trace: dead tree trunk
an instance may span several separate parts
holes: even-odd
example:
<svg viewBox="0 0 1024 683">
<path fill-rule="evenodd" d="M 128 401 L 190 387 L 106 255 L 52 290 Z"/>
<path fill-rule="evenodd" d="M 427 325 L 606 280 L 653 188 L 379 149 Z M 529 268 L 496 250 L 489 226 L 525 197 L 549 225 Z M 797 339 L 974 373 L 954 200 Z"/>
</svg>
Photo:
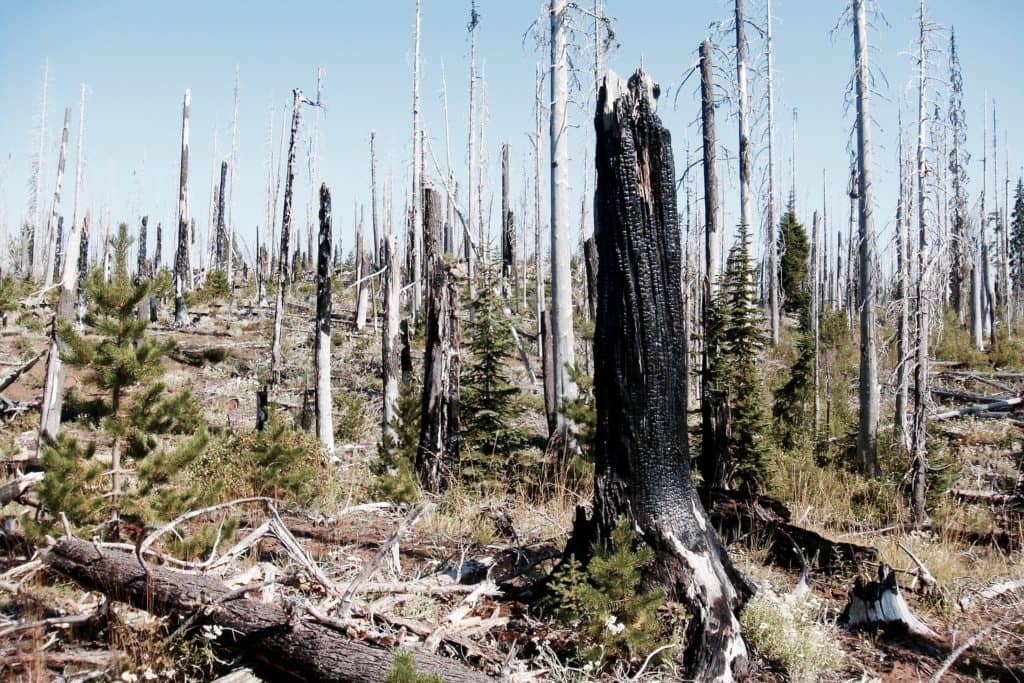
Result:
<svg viewBox="0 0 1024 683">
<path fill-rule="evenodd" d="M 655 112 L 654 83 L 640 70 L 626 84 L 609 72 L 599 92 L 595 121 L 597 180 L 595 195 L 595 237 L 599 253 L 599 298 L 594 343 L 596 412 L 594 516 L 588 523 L 579 512 L 570 548 L 581 549 L 591 541 L 607 542 L 618 518 L 625 516 L 656 554 L 644 583 L 663 587 L 668 599 L 686 602 L 692 610 L 685 661 L 690 679 L 728 681 L 743 674 L 748 654 L 735 615 L 742 598 L 734 583 L 732 568 L 700 502 L 690 474 L 683 404 L 682 362 L 686 347 L 682 332 L 681 261 L 675 193 L 675 173 L 670 136 Z"/>
<path fill-rule="evenodd" d="M 899 308 L 896 367 L 897 381 L 895 400 L 895 425 L 898 436 L 909 452 L 910 431 L 908 421 L 908 382 L 910 365 L 909 348 L 910 308 L 910 266 L 908 245 L 909 211 L 904 174 L 905 167 L 902 150 L 902 128 L 898 153 L 900 168 L 896 223 L 897 233 L 897 261 L 898 283 L 897 295 Z"/>
<path fill-rule="evenodd" d="M 551 103 L 549 136 L 550 144 L 551 264 L 552 296 L 551 300 L 553 348 L 552 370 L 555 377 L 555 393 L 560 414 L 562 404 L 576 397 L 577 389 L 567 370 L 575 365 L 575 346 L 572 316 L 569 211 L 568 93 L 567 15 L 568 9 L 566 0 L 551 0 L 549 9 L 550 17 L 550 75 Z"/>
<path fill-rule="evenodd" d="M 382 361 L 383 395 L 382 427 L 385 437 L 396 438 L 395 423 L 397 419 L 397 409 L 399 390 L 399 351 L 398 347 L 399 327 L 399 305 L 400 275 L 397 265 L 397 257 L 393 235 L 389 230 L 384 236 L 384 300 L 383 304 L 384 326 L 382 337 Z"/>
<path fill-rule="evenodd" d="M 355 247 L 355 258 L 357 289 L 356 298 L 355 327 L 358 332 L 365 328 L 370 292 L 373 286 L 371 281 L 366 281 L 370 269 L 365 255 L 363 221 L 361 215 L 356 224 Z"/>
<path fill-rule="evenodd" d="M 718 391 L 713 397 L 708 381 L 709 367 L 707 342 L 710 334 L 710 322 L 709 315 L 713 297 L 718 285 L 718 269 L 720 260 L 717 224 L 718 212 L 718 183 L 716 170 L 715 97 L 711 45 L 710 40 L 706 39 L 700 45 L 700 54 L 703 148 L 704 203 L 705 230 L 704 235 L 704 281 L 702 289 L 702 317 L 704 332 L 701 391 L 702 439 L 701 465 L 707 485 L 724 484 L 726 480 L 724 464 L 725 446 L 728 442 L 728 409 Z"/>
<path fill-rule="evenodd" d="M 57 236 L 57 227 L 60 205 L 62 184 L 65 169 L 67 144 L 69 135 L 71 108 L 66 106 L 60 146 L 57 171 L 53 201 L 45 235 L 47 242 L 45 253 L 45 260 L 43 264 L 44 271 L 43 276 L 45 286 L 51 286 L 55 274 L 54 262 L 58 243 Z"/>
<path fill-rule="evenodd" d="M 871 174 L 871 141 L 870 134 L 871 120 L 869 107 L 870 85 L 865 0 L 854 0 L 855 81 L 856 85 L 858 182 L 857 192 L 859 199 L 859 273 L 858 304 L 860 308 L 859 424 L 857 450 L 858 464 L 862 471 L 873 474 L 878 471 L 876 452 L 880 397 L 878 382 L 875 300 L 876 278 L 876 250 L 873 217 Z"/>
<path fill-rule="evenodd" d="M 330 332 L 331 312 L 331 194 L 325 182 L 320 189 L 319 233 L 317 275 L 315 355 L 316 375 L 316 424 L 317 436 L 330 458 L 334 456 L 333 404 L 331 396 L 331 336 Z"/>
<path fill-rule="evenodd" d="M 174 267 L 175 306 L 174 315 L 174 327 L 182 327 L 188 324 L 188 316 L 184 296 L 185 291 L 189 288 L 189 248 L 188 183 L 189 139 L 190 90 L 185 90 L 183 110 L 179 186 L 178 217 L 178 227 L 177 246 Z"/>
<path fill-rule="evenodd" d="M 514 214 L 510 207 L 509 158 L 510 151 L 508 143 L 504 143 L 501 150 L 502 174 L 502 183 L 501 187 L 502 199 L 502 226 L 501 243 L 502 273 L 506 289 L 511 289 L 511 298 L 514 303 L 517 299 L 518 291 L 518 283 L 516 265 L 516 238 Z"/>
<path fill-rule="evenodd" d="M 226 189 L 228 166 L 227 161 L 222 161 L 220 172 L 220 180 L 218 192 L 215 249 L 216 269 L 226 269 L 227 261 L 227 254 L 230 247 L 226 233 L 225 206 Z"/>
<path fill-rule="evenodd" d="M 148 216 L 142 216 L 139 234 L 137 254 L 137 273 L 139 277 L 146 277 L 150 275 L 148 271 L 146 263 Z"/>
<path fill-rule="evenodd" d="M 458 298 L 457 287 L 450 277 L 443 257 L 441 239 L 441 208 L 437 192 L 431 188 L 423 187 L 423 210 L 427 283 L 426 338 L 420 436 L 415 465 L 421 484 L 426 491 L 437 494 L 444 491 L 450 483 L 459 458 L 460 424 L 459 411 L 460 325 L 458 315 Z"/>
<path fill-rule="evenodd" d="M 160 615 L 178 612 L 198 616 L 197 626 L 208 623 L 222 627 L 224 633 L 217 642 L 276 672 L 284 679 L 373 683 L 384 680 L 394 661 L 394 652 L 347 638 L 334 628 L 288 613 L 277 607 L 244 597 L 211 576 L 187 574 L 152 565 L 142 566 L 133 554 L 114 550 L 100 550 L 94 544 L 74 538 L 63 538 L 46 554 L 47 565 L 82 584 Z M 410 648 L 417 667 L 424 672 L 436 671 L 446 681 L 462 683 L 490 681 L 488 677 L 453 661 L 417 648 Z M 196 605 L 209 605 L 210 609 L 199 609 Z"/>
<path fill-rule="evenodd" d="M 81 241 L 78 253 L 76 280 L 77 311 L 76 316 L 78 321 L 81 321 L 85 314 L 86 310 L 86 302 L 85 281 L 88 268 L 89 240 L 90 214 L 87 210 L 83 218 L 81 233 Z"/>
<path fill-rule="evenodd" d="M 589 312 L 589 319 L 592 320 L 596 319 L 597 304 L 597 284 L 598 262 L 598 255 L 596 243 L 592 236 L 583 242 L 583 251 L 586 273 L 587 301 Z"/>
<path fill-rule="evenodd" d="M 767 227 L 765 239 L 768 252 L 768 300 L 770 327 L 773 344 L 778 345 L 780 325 L 779 274 L 776 240 L 774 236 L 776 223 L 775 194 L 776 165 L 775 156 L 774 91 L 773 68 L 771 0 L 766 0 L 766 23 L 765 28 L 766 48 L 768 136 L 768 204 Z"/>
<path fill-rule="evenodd" d="M 285 290 L 289 281 L 288 263 L 290 252 L 290 237 L 296 142 L 299 126 L 302 98 L 301 92 L 297 87 L 293 92 L 293 109 L 288 151 L 281 231 L 280 254 L 277 277 L 277 285 L 271 354 L 271 385 L 279 384 L 281 377 L 280 365 L 282 352 L 281 343 L 285 302 Z"/>
</svg>

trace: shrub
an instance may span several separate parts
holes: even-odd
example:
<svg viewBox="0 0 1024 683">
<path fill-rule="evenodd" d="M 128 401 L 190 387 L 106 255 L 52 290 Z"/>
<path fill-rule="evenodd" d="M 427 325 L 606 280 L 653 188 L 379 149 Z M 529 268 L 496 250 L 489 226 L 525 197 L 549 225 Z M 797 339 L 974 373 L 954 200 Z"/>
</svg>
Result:
<svg viewBox="0 0 1024 683">
<path fill-rule="evenodd" d="M 190 469 L 190 478 L 216 490 L 222 500 L 255 496 L 266 496 L 297 505 L 308 506 L 329 496 L 334 478 L 326 475 L 326 458 L 314 434 L 289 428 L 276 412 L 272 411 L 263 431 L 252 429 L 231 437 L 216 439 L 195 462 Z"/>
<path fill-rule="evenodd" d="M 843 664 L 843 652 L 835 636 L 833 628 L 818 617 L 814 601 L 793 599 L 773 600 L 762 594 L 758 594 L 747 603 L 740 615 L 740 622 L 748 643 L 756 653 L 777 663 L 784 668 L 790 680 L 796 682 L 811 682 L 819 680 L 823 673 L 835 671 Z"/>
<path fill-rule="evenodd" d="M 578 632 L 579 638 L 577 655 L 579 659 L 599 665 L 608 657 L 641 660 L 663 643 L 667 631 L 655 612 L 664 597 L 661 590 L 642 592 L 640 586 L 642 571 L 653 559 L 653 551 L 638 541 L 633 529 L 625 518 L 621 517 L 613 531 L 610 548 L 596 542 L 591 548 L 592 556 L 586 569 L 572 556 L 560 566 L 552 583 L 554 614 L 557 619 Z"/>
<path fill-rule="evenodd" d="M 423 673 L 419 671 L 411 654 L 403 650 L 399 650 L 395 655 L 394 661 L 385 678 L 385 683 L 442 683 L 442 678 L 437 672 Z"/>
</svg>

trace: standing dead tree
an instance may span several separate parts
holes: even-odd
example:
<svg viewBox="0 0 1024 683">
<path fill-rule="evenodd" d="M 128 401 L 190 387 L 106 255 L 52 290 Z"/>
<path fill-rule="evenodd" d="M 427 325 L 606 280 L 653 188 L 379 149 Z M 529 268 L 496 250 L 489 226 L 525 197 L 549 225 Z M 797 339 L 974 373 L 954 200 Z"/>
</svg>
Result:
<svg viewBox="0 0 1024 683">
<path fill-rule="evenodd" d="M 952 187 L 952 193 L 950 211 L 952 215 L 952 265 L 950 281 L 951 302 L 956 311 L 960 324 L 965 323 L 968 317 L 967 310 L 969 306 L 969 260 L 970 242 L 966 190 L 967 180 L 966 167 L 970 159 L 966 149 L 966 124 L 962 93 L 963 83 L 961 67 L 956 45 L 955 31 L 951 28 L 948 54 L 949 68 L 949 105 L 948 118 L 952 142 L 948 160 L 948 169 Z"/>
<path fill-rule="evenodd" d="M 776 163 L 775 158 L 775 135 L 772 27 L 771 0 L 766 0 L 765 43 L 767 77 L 768 155 L 768 181 L 767 228 L 765 242 L 767 251 L 768 281 L 768 297 L 769 317 L 772 343 L 777 345 L 779 341 L 780 321 L 779 271 L 778 266 L 777 241 L 774 236 L 777 222 L 775 198 Z"/>
<path fill-rule="evenodd" d="M 188 207 L 189 133 L 190 99 L 190 90 L 186 90 L 184 96 L 183 109 L 179 184 L 177 245 L 174 266 L 174 282 L 175 294 L 174 327 L 183 327 L 189 323 L 184 296 L 185 291 L 188 287 L 190 237 Z"/>
<path fill-rule="evenodd" d="M 316 391 L 315 404 L 317 437 L 330 458 L 334 456 L 333 404 L 331 394 L 331 336 L 330 332 L 331 314 L 331 221 L 331 195 L 327 184 L 323 183 L 320 188 L 319 233 L 318 247 L 315 334 L 315 373 Z"/>
<path fill-rule="evenodd" d="M 457 285 L 451 277 L 443 257 L 441 208 L 438 194 L 433 188 L 423 187 L 423 212 L 427 283 L 426 320 L 426 339 L 420 434 L 415 466 L 423 489 L 434 494 L 443 492 L 449 485 L 459 458 L 460 428 L 459 406 L 460 334 Z"/>
<path fill-rule="evenodd" d="M 289 282 L 288 259 L 290 252 L 290 239 L 296 147 L 302 103 L 316 107 L 320 106 L 319 97 L 317 102 L 313 102 L 304 97 L 300 89 L 296 88 L 293 91 L 293 107 L 288 152 L 280 241 L 277 277 L 277 286 L 271 350 L 271 385 L 276 386 L 281 380 L 281 361 L 282 349 L 281 342 L 285 304 L 285 290 Z"/>
<path fill-rule="evenodd" d="M 583 556 L 592 541 L 607 543 L 619 517 L 625 517 L 656 554 L 646 573 L 645 584 L 663 587 L 668 599 L 685 602 L 692 611 L 685 662 L 689 679 L 729 681 L 742 674 L 748 654 L 735 615 L 742 598 L 732 569 L 703 508 L 690 475 L 683 412 L 685 384 L 680 380 L 687 341 L 682 333 L 681 256 L 675 187 L 676 181 L 670 135 L 655 112 L 654 84 L 643 71 L 637 71 L 627 85 L 609 72 L 600 90 L 595 118 L 597 181 L 595 195 L 595 237 L 599 253 L 598 304 L 594 345 L 596 410 L 594 515 L 588 522 L 580 509 L 568 551 Z"/>
<path fill-rule="evenodd" d="M 857 452 L 858 465 L 863 472 L 877 473 L 877 435 L 880 410 L 876 331 L 876 248 L 873 215 L 871 173 L 871 152 L 870 81 L 868 62 L 867 21 L 865 0 L 852 0 L 855 62 L 857 176 L 856 196 L 859 200 L 859 268 L 858 305 L 860 310 L 859 413 Z"/>
<path fill-rule="evenodd" d="M 228 161 L 222 161 L 220 169 L 220 180 L 217 194 L 216 217 L 215 252 L 215 268 L 227 270 L 227 254 L 229 249 L 225 211 L 226 188 L 228 171 Z"/>
<path fill-rule="evenodd" d="M 54 193 L 50 214 L 45 235 L 47 241 L 46 246 L 43 276 L 45 286 L 50 286 L 55 275 L 54 268 L 57 251 L 59 247 L 58 227 L 62 185 L 65 168 L 67 144 L 69 134 L 71 107 L 66 107 L 60 145 Z"/>
<path fill-rule="evenodd" d="M 382 361 L 383 397 L 382 425 L 384 436 L 393 440 L 397 437 L 396 427 L 399 390 L 399 294 L 401 287 L 394 236 L 389 226 L 384 237 L 383 249 L 384 289 L 383 303 L 384 325 L 382 337 Z"/>
</svg>

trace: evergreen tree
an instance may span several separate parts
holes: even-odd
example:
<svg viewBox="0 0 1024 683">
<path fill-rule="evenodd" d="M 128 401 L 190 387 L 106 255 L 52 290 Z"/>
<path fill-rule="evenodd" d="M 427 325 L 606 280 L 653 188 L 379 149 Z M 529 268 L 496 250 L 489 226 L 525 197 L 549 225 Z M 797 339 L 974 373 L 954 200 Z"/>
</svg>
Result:
<svg viewBox="0 0 1024 683">
<path fill-rule="evenodd" d="M 795 212 L 795 198 L 791 195 L 785 212 L 781 218 L 778 241 L 778 250 L 781 255 L 780 274 L 782 289 L 784 296 L 784 311 L 801 316 L 808 305 L 808 263 L 810 247 L 806 231 L 802 224 L 798 222 Z"/>
<path fill-rule="evenodd" d="M 208 438 L 195 397 L 188 391 L 170 395 L 162 379 L 165 372 L 163 360 L 174 344 L 155 340 L 146 334 L 146 323 L 135 316 L 138 304 L 150 295 L 152 280 L 134 280 L 128 275 L 127 256 L 130 241 L 125 223 L 121 225 L 114 246 L 114 273 L 108 283 L 99 268 L 91 272 L 85 285 L 90 305 L 83 322 L 92 333 L 83 335 L 58 318 L 58 334 L 68 349 L 63 360 L 71 366 L 83 370 L 82 381 L 100 393 L 93 416 L 99 430 L 96 439 L 83 447 L 75 438 L 63 435 L 45 447 L 42 459 L 45 476 L 38 490 L 42 501 L 51 514 L 63 511 L 73 525 L 80 526 L 96 525 L 107 519 L 123 519 L 141 526 L 169 518 L 212 498 L 216 492 L 199 486 L 185 486 L 171 480 L 199 455 Z M 109 485 L 102 475 L 105 470 L 92 457 L 100 449 L 120 457 L 120 471 L 113 474 L 122 480 L 120 496 L 103 495 Z M 156 437 L 180 434 L 176 447 L 164 448 Z M 110 533 L 117 537 L 119 530 L 115 524 Z M 135 471 L 130 481 L 124 474 Z"/>
<path fill-rule="evenodd" d="M 1024 293 L 1024 179 L 1019 179 L 1015 192 L 1014 207 L 1013 205 L 1009 248 L 1012 265 L 1012 274 L 1011 278 L 1018 300 Z"/>
<path fill-rule="evenodd" d="M 728 457 L 732 477 L 739 486 L 753 491 L 759 489 L 767 473 L 767 400 L 756 361 L 765 344 L 762 317 L 756 303 L 755 277 L 750 255 L 750 236 L 748 227 L 741 224 L 736 243 L 730 251 L 710 316 L 709 365 L 710 388 L 727 392 L 732 418 Z"/>
<path fill-rule="evenodd" d="M 414 502 L 420 498 L 419 482 L 414 464 L 419 441 L 422 393 L 421 384 L 411 380 L 401 383 L 393 438 L 386 430 L 378 451 L 378 456 L 370 465 L 371 473 L 376 476 L 370 487 L 371 498 L 397 502 Z"/>
<path fill-rule="evenodd" d="M 508 458 L 523 446 L 523 433 L 514 423 L 521 411 L 520 390 L 513 382 L 506 361 L 515 346 L 496 291 L 496 284 L 491 277 L 486 277 L 474 302 L 474 319 L 470 327 L 469 362 L 462 362 L 460 415 L 462 419 L 463 437 L 468 448 L 463 451 L 461 466 L 464 477 L 476 481 L 507 469 Z M 504 462 L 494 462 L 496 456 L 504 458 Z"/>
</svg>

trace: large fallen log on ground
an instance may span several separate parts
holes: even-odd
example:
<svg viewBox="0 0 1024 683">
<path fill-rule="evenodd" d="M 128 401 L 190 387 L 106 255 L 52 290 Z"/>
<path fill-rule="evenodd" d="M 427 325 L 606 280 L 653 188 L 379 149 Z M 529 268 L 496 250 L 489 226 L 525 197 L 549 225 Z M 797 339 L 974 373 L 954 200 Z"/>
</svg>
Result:
<svg viewBox="0 0 1024 683">
<path fill-rule="evenodd" d="M 946 420 L 954 417 L 958 417 L 1016 406 L 1024 402 L 1024 398 L 1018 397 L 1002 400 L 996 400 L 984 403 L 974 404 L 964 408 L 939 413 L 934 415 L 932 419 L 939 420 Z"/>
<path fill-rule="evenodd" d="M 826 571 L 854 567 L 865 561 L 876 562 L 878 558 L 875 548 L 844 542 L 833 541 L 815 532 L 790 523 L 790 513 L 782 503 L 764 496 L 754 496 L 732 491 L 714 489 L 709 496 L 708 513 L 712 523 L 726 539 L 745 534 L 763 534 L 769 544 L 768 559 L 773 563 L 792 568 L 801 568 L 801 553 L 812 568 Z"/>
<path fill-rule="evenodd" d="M 63 538 L 45 554 L 45 563 L 85 586 L 104 592 L 111 599 L 124 601 L 157 614 L 184 612 L 195 616 L 195 625 L 210 624 L 223 628 L 217 644 L 241 653 L 248 659 L 286 679 L 375 683 L 384 679 L 394 660 L 393 651 L 347 638 L 337 631 L 322 624 L 301 619 L 301 608 L 290 614 L 277 607 L 246 598 L 240 591 L 228 589 L 222 582 L 204 575 L 187 574 L 152 565 L 141 566 L 134 554 L 99 548 L 91 543 L 75 538 Z M 444 681 L 473 682 L 490 680 L 487 676 L 450 659 L 415 648 L 408 648 L 421 672 L 437 671 Z"/>
</svg>

